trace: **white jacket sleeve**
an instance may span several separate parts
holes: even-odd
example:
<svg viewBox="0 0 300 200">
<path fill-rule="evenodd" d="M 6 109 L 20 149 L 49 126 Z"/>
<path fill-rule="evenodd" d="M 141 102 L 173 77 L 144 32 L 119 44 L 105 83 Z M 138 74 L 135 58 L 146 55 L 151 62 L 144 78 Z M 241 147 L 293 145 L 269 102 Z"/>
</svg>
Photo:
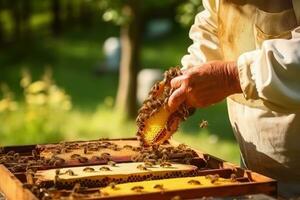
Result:
<svg viewBox="0 0 300 200">
<path fill-rule="evenodd" d="M 242 89 L 246 99 L 261 99 L 266 106 L 280 110 L 291 111 L 300 110 L 300 26 L 292 32 L 292 39 L 275 39 L 264 41 L 261 49 L 245 53 L 240 56 L 238 60 L 239 75 Z"/>
<path fill-rule="evenodd" d="M 204 11 L 200 12 L 195 18 L 195 22 L 191 27 L 189 34 L 189 37 L 193 40 L 193 44 L 188 48 L 188 54 L 183 57 L 181 61 L 183 69 L 199 65 L 208 61 L 215 60 L 221 60 L 221 52 L 219 46 L 219 40 L 217 36 L 217 8 L 219 4 L 218 0 L 203 0 Z"/>
</svg>

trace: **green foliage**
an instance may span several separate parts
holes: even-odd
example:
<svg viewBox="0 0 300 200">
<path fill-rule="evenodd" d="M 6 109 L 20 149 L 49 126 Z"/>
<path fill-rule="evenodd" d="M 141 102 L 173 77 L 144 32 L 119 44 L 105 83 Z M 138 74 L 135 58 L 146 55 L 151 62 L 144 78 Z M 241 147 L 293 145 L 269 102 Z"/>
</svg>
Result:
<svg viewBox="0 0 300 200">
<path fill-rule="evenodd" d="M 22 78 L 20 83 L 23 90 L 24 98 L 24 102 L 18 102 L 13 98 L 13 94 L 6 85 L 2 84 L 2 95 L 3 97 L 0 101 L 0 120 L 3 125 L 0 128 L 0 135 L 3 141 L 22 143 L 39 143 L 41 138 L 48 141 L 53 141 L 61 138 L 61 129 L 62 129 L 68 113 L 72 106 L 70 98 L 65 92 L 54 83 L 51 77 L 51 71 L 47 70 L 41 80 L 36 81 L 32 81 L 29 73 L 25 69 L 22 74 Z M 42 133 L 42 137 L 38 136 Z"/>
<path fill-rule="evenodd" d="M 97 2 L 102 13 L 103 19 L 104 21 L 108 22 L 112 22 L 117 25 L 122 25 L 130 20 L 130 12 L 128 12 L 124 9 L 126 5 L 130 0 L 125 1 L 123 0 L 93 0 Z M 144 0 L 139 2 L 140 6 L 139 9 L 141 14 L 142 14 L 148 11 L 154 11 L 159 8 L 163 7 L 167 7 L 173 4 L 177 0 L 159 1 L 148 0 Z"/>
<path fill-rule="evenodd" d="M 176 17 L 179 22 L 184 26 L 190 26 L 194 21 L 194 19 L 197 13 L 199 13 L 202 9 L 203 11 L 202 0 L 189 0 L 180 5 L 177 10 L 178 10 L 178 14 Z"/>
<path fill-rule="evenodd" d="M 125 15 L 123 11 L 122 13 L 122 0 L 112 0 L 114 1 L 108 0 L 96 0 L 98 3 L 100 9 L 103 13 L 102 14 L 103 20 L 107 22 L 112 22 L 116 24 L 117 25 L 121 25 L 125 23 L 128 19 L 128 16 Z"/>
</svg>

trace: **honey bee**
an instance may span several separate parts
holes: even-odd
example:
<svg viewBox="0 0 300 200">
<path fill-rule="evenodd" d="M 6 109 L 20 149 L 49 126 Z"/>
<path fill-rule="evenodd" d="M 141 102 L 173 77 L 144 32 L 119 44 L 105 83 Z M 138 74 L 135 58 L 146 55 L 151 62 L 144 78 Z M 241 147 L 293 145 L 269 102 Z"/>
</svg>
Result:
<svg viewBox="0 0 300 200">
<path fill-rule="evenodd" d="M 141 151 L 141 147 L 133 147 L 132 150 L 135 151 Z"/>
<path fill-rule="evenodd" d="M 54 166 L 60 166 L 64 164 L 65 162 L 65 160 L 61 158 L 56 158 L 53 163 Z"/>
<path fill-rule="evenodd" d="M 163 154 L 161 158 L 161 160 L 166 161 L 169 159 L 169 155 L 167 154 Z"/>
<path fill-rule="evenodd" d="M 201 129 L 202 128 L 207 128 L 209 124 L 208 125 L 208 121 L 204 120 L 202 120 L 199 125 Z"/>
<path fill-rule="evenodd" d="M 105 160 L 109 161 L 111 159 L 111 155 L 109 153 L 105 152 L 101 154 L 101 157 Z"/>
<path fill-rule="evenodd" d="M 59 181 L 60 180 L 59 175 L 55 175 L 54 180 L 54 186 L 55 184 L 56 186 Z"/>
<path fill-rule="evenodd" d="M 183 161 L 183 163 L 187 164 L 191 164 L 191 160 L 193 159 L 188 158 L 184 158 Z"/>
<path fill-rule="evenodd" d="M 75 158 L 81 163 L 85 163 L 88 162 L 88 158 L 80 156 L 80 157 Z"/>
<path fill-rule="evenodd" d="M 123 148 L 126 149 L 132 149 L 134 148 L 130 145 L 124 145 Z"/>
<path fill-rule="evenodd" d="M 36 150 L 33 149 L 32 151 L 32 155 L 34 159 L 37 159 L 38 158 L 38 154 Z"/>
<path fill-rule="evenodd" d="M 111 189 L 116 190 L 120 189 L 116 186 L 116 183 L 112 182 L 108 185 Z"/>
<path fill-rule="evenodd" d="M 134 155 L 132 156 L 131 157 L 131 161 L 136 162 L 139 160 L 140 156 L 141 155 Z"/>
<path fill-rule="evenodd" d="M 44 163 L 45 165 L 44 160 L 40 159 L 35 161 L 37 162 L 34 164 L 39 165 L 44 165 Z M 22 159 L 19 160 L 19 162 L 24 162 L 22 163 L 29 161 L 27 160 L 22 158 Z"/>
<path fill-rule="evenodd" d="M 142 186 L 135 186 L 131 188 L 132 191 L 139 192 L 143 192 L 141 191 L 145 188 Z"/>
<path fill-rule="evenodd" d="M 82 157 L 78 154 L 73 154 L 69 157 L 72 159 L 75 159 L 79 157 Z"/>
<path fill-rule="evenodd" d="M 12 172 L 18 172 L 24 170 L 24 167 L 23 167 L 19 165 L 14 165 L 13 167 L 9 168 Z"/>
<path fill-rule="evenodd" d="M 70 149 L 66 147 L 62 147 L 60 151 L 60 153 L 68 153 L 72 151 Z"/>
<path fill-rule="evenodd" d="M 172 164 L 168 162 L 162 162 L 160 165 L 160 167 L 167 168 L 172 166 Z"/>
<path fill-rule="evenodd" d="M 90 167 L 86 167 L 82 170 L 85 172 L 94 172 L 96 170 L 94 168 Z"/>
<path fill-rule="evenodd" d="M 88 153 L 88 149 L 85 145 L 84 150 L 84 154 L 87 154 Z"/>
<path fill-rule="evenodd" d="M 104 197 L 109 196 L 109 193 L 99 190 L 99 191 L 102 197 L 103 196 Z"/>
<path fill-rule="evenodd" d="M 102 167 L 101 166 L 99 170 L 102 171 L 111 171 L 111 169 L 109 167 L 103 166 Z"/>
<path fill-rule="evenodd" d="M 107 164 L 114 167 L 116 166 L 116 162 L 112 161 L 108 161 Z"/>
<path fill-rule="evenodd" d="M 219 176 L 220 175 L 216 174 L 214 175 L 206 175 L 205 178 L 210 179 L 210 180 L 212 184 L 216 182 L 217 180 L 218 182 Z"/>
<path fill-rule="evenodd" d="M 111 149 L 115 151 L 120 151 L 122 149 L 120 147 L 116 146 L 112 146 Z"/>
<path fill-rule="evenodd" d="M 140 164 L 138 166 L 137 164 L 137 169 L 142 170 L 148 170 L 147 167 L 143 166 L 145 165 Z"/>
<path fill-rule="evenodd" d="M 72 191 L 72 193 L 78 193 L 80 191 L 81 187 L 80 183 L 76 183 L 73 188 Z"/>
<path fill-rule="evenodd" d="M 146 168 L 150 168 L 153 167 L 153 162 L 147 161 L 145 161 L 144 164 Z"/>
<path fill-rule="evenodd" d="M 200 181 L 192 179 L 188 181 L 189 184 L 194 185 L 200 185 L 201 184 Z"/>
<path fill-rule="evenodd" d="M 60 173 L 60 169 L 56 169 L 55 172 L 56 175 L 59 175 Z"/>
<path fill-rule="evenodd" d="M 155 189 L 164 190 L 164 188 L 162 184 L 157 184 L 152 187 Z"/>
<path fill-rule="evenodd" d="M 14 159 L 17 160 L 20 158 L 20 154 L 19 153 L 15 153 L 13 156 Z"/>
<path fill-rule="evenodd" d="M 34 180 L 33 176 L 34 172 L 30 169 L 26 171 L 26 180 L 28 184 L 34 184 Z"/>
<path fill-rule="evenodd" d="M 234 174 L 231 174 L 230 179 L 232 182 L 236 182 L 237 181 L 236 178 L 237 178 L 236 174 L 232 173 Z"/>
<path fill-rule="evenodd" d="M 13 156 L 15 153 L 15 151 L 10 151 L 5 155 L 9 156 Z"/>
<path fill-rule="evenodd" d="M 177 196 L 172 197 L 171 200 L 181 200 L 182 198 L 181 197 L 177 195 Z"/>
<path fill-rule="evenodd" d="M 65 175 L 66 174 L 70 176 L 75 176 L 76 174 L 70 169 L 69 169 L 65 171 Z"/>
<path fill-rule="evenodd" d="M 93 156 L 92 155 L 91 160 L 96 161 L 102 160 L 102 158 L 98 156 Z"/>
<path fill-rule="evenodd" d="M 61 150 L 59 149 L 54 149 L 50 151 L 54 154 L 60 154 L 61 152 Z M 34 158 L 37 154 L 35 150 L 32 150 L 32 155 Z"/>
<path fill-rule="evenodd" d="M 187 145 L 185 144 L 180 144 L 176 147 L 180 150 L 186 150 L 187 149 Z"/>
</svg>

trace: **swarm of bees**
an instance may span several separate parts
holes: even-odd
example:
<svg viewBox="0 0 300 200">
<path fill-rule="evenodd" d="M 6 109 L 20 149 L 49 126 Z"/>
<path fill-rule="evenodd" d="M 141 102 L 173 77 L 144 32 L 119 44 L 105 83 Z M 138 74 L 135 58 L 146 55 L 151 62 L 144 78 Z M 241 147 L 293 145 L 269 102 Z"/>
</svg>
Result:
<svg viewBox="0 0 300 200">
<path fill-rule="evenodd" d="M 132 157 L 132 161 L 135 162 L 144 162 L 145 167 L 149 168 L 153 166 L 154 165 L 161 165 L 161 167 L 170 167 L 170 163 L 168 162 L 178 159 L 182 162 L 188 164 L 192 161 L 193 158 L 197 156 L 195 152 L 184 144 L 180 144 L 178 147 L 159 145 L 161 146 L 154 145 L 150 147 L 146 147 L 141 149 L 136 155 Z"/>
<path fill-rule="evenodd" d="M 144 102 L 139 112 L 136 120 L 138 128 L 137 135 L 143 146 L 159 145 L 171 137 L 173 133 L 177 130 L 180 122 L 185 120 L 193 113 L 195 109 L 190 107 L 185 103 L 181 104 L 178 109 L 174 112 L 170 112 L 167 107 L 168 100 L 171 95 L 173 91 L 170 84 L 171 80 L 176 77 L 183 74 L 182 73 L 179 67 L 171 68 L 164 73 L 164 79 L 160 82 L 156 83 L 151 89 L 149 93 L 148 97 Z"/>
</svg>

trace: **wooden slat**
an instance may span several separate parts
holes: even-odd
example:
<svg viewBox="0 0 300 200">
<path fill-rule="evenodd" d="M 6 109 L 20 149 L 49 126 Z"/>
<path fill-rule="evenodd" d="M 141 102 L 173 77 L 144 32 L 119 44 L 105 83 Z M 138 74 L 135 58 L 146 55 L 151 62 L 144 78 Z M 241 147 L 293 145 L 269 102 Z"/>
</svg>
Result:
<svg viewBox="0 0 300 200">
<path fill-rule="evenodd" d="M 4 165 L 0 165 L 0 187 L 3 193 L 4 193 L 8 200 L 39 200 L 27 189 L 23 188 L 22 184 Z"/>
<path fill-rule="evenodd" d="M 158 200 L 156 199 L 165 200 L 169 200 L 175 196 L 179 196 L 184 199 L 190 199 L 204 197 L 225 197 L 245 195 L 254 194 L 258 194 L 263 193 L 275 197 L 277 196 L 276 189 L 272 183 L 244 183 L 237 185 L 219 186 L 208 188 L 191 189 L 185 190 L 170 191 L 163 193 L 154 193 L 144 194 L 141 199 L 141 195 L 128 195 L 111 197 L 99 198 L 94 198 L 93 200 L 99 199 L 104 200 L 128 200 L 126 199 L 135 200 L 145 199 L 150 200 Z"/>
</svg>

